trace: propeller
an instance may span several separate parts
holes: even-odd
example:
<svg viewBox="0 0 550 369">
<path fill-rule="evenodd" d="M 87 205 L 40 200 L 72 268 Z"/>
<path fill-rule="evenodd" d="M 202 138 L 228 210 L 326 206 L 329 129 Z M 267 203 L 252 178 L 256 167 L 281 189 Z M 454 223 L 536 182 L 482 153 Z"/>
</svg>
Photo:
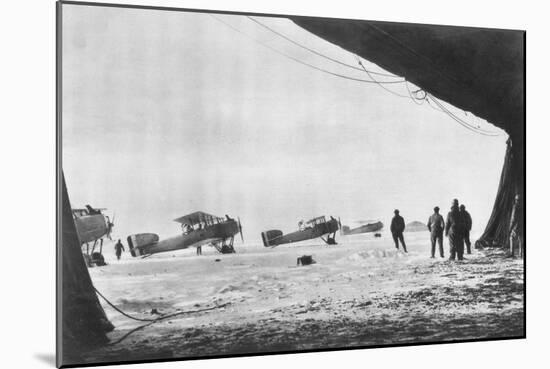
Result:
<svg viewBox="0 0 550 369">
<path fill-rule="evenodd" d="M 113 240 L 111 235 L 112 229 L 114 226 L 115 225 L 114 222 L 116 216 L 116 212 L 115 214 L 114 212 L 112 222 L 108 216 L 106 216 L 107 222 L 107 236 L 111 241 Z"/>
<path fill-rule="evenodd" d="M 244 240 L 242 232 L 242 226 L 240 221 L 240 217 L 238 217 L 238 225 L 239 231 L 241 238 L 241 240 L 244 244 Z"/>
</svg>

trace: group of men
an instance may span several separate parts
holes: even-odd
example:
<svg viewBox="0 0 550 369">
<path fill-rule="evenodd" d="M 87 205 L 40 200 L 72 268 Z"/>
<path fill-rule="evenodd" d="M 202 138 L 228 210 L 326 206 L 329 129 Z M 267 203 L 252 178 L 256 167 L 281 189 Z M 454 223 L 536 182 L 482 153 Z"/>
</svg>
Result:
<svg viewBox="0 0 550 369">
<path fill-rule="evenodd" d="M 470 215 L 463 204 L 459 206 L 458 200 L 454 199 L 451 207 L 451 211 L 447 214 L 446 222 L 439 212 L 439 207 L 434 207 L 434 213 L 429 217 L 427 225 L 431 238 L 431 258 L 435 258 L 436 247 L 436 243 L 438 244 L 440 257 L 444 259 L 443 238 L 443 234 L 448 237 L 450 248 L 450 260 L 463 260 L 464 250 L 464 245 L 466 245 L 467 254 L 471 254 L 471 242 L 469 237 L 472 226 L 472 219 Z M 405 222 L 403 217 L 399 215 L 399 210 L 396 209 L 391 223 L 390 230 L 397 249 L 399 249 L 399 242 L 401 243 L 404 252 L 407 252 L 406 246 L 403 235 L 405 228 Z"/>
</svg>

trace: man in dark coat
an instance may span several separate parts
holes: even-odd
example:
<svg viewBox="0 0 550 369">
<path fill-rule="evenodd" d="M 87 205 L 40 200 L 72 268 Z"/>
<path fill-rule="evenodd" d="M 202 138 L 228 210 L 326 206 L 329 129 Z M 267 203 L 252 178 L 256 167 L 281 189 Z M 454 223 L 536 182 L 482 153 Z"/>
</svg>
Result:
<svg viewBox="0 0 550 369">
<path fill-rule="evenodd" d="M 403 233 L 405 229 L 405 223 L 404 218 L 399 215 L 399 210 L 396 209 L 394 212 L 395 215 L 392 220 L 390 228 L 395 245 L 397 249 L 399 249 L 398 240 L 400 241 L 404 251 L 407 253 L 406 245 L 404 240 Z"/>
<path fill-rule="evenodd" d="M 465 223 L 459 209 L 458 200 L 455 199 L 451 208 L 451 211 L 448 213 L 446 222 L 445 231 L 445 235 L 449 237 L 450 253 L 450 260 L 455 260 L 455 257 L 458 257 L 458 260 L 463 260 L 464 244 L 464 235 Z"/>
<path fill-rule="evenodd" d="M 120 260 L 122 252 L 125 251 L 124 247 L 120 239 L 119 239 L 117 243 L 115 244 L 115 248 L 117 259 L 118 260 Z"/>
<path fill-rule="evenodd" d="M 443 241 L 443 234 L 445 227 L 445 223 L 443 217 L 439 213 L 440 208 L 436 206 L 434 209 L 434 213 L 429 218 L 427 225 L 429 230 L 431 234 L 431 258 L 435 258 L 436 242 L 437 241 L 439 245 L 439 251 L 441 258 L 444 258 Z"/>
<path fill-rule="evenodd" d="M 471 254 L 471 248 L 470 233 L 472 226 L 472 219 L 470 214 L 466 211 L 465 206 L 466 205 L 462 204 L 460 206 L 460 212 L 462 216 L 465 223 L 464 236 L 464 241 L 466 246 L 467 252 L 467 254 Z"/>
</svg>

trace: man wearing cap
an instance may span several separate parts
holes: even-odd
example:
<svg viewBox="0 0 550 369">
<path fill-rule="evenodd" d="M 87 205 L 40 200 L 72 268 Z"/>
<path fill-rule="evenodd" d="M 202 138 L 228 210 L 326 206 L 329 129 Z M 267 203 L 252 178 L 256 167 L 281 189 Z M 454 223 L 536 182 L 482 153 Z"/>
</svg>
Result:
<svg viewBox="0 0 550 369">
<path fill-rule="evenodd" d="M 436 206 L 434 209 L 434 213 L 429 218 L 427 225 L 429 230 L 431 234 L 431 258 L 435 258 L 436 242 L 437 241 L 439 245 L 439 252 L 442 259 L 444 257 L 443 242 L 443 232 L 445 228 L 445 223 L 443 217 L 439 213 L 440 208 Z"/>
<path fill-rule="evenodd" d="M 461 214 L 459 210 L 458 201 L 457 199 L 453 199 L 453 204 L 449 213 L 448 212 L 445 228 L 445 235 L 449 237 L 450 253 L 450 260 L 455 260 L 455 257 L 458 257 L 458 260 L 463 260 L 464 244 L 464 235 L 465 223 Z"/>
<path fill-rule="evenodd" d="M 395 245 L 397 249 L 399 249 L 398 240 L 400 241 L 404 251 L 407 253 L 406 245 L 404 240 L 403 233 L 405 229 L 405 223 L 404 218 L 399 215 L 399 210 L 395 209 L 394 212 L 395 215 L 392 220 L 390 228 Z"/>
<path fill-rule="evenodd" d="M 471 248 L 470 233 L 472 226 L 472 219 L 470 214 L 466 211 L 465 206 L 464 204 L 461 204 L 459 209 L 462 216 L 465 224 L 464 235 L 464 241 L 466 246 L 467 252 L 467 254 L 471 254 Z"/>
</svg>

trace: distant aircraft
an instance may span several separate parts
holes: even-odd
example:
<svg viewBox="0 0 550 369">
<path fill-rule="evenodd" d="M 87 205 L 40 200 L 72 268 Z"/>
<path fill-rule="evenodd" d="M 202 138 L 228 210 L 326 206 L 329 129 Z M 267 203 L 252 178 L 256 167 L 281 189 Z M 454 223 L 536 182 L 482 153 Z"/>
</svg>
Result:
<svg viewBox="0 0 550 369">
<path fill-rule="evenodd" d="M 340 217 L 338 220 L 340 227 L 340 231 L 341 235 L 352 235 L 366 233 L 375 232 L 381 230 L 383 227 L 383 223 L 379 221 L 373 222 L 366 222 L 366 224 L 363 224 L 358 227 L 352 229 L 351 230 L 349 226 L 345 225 L 341 226 Z"/>
<path fill-rule="evenodd" d="M 269 230 L 261 233 L 262 240 L 265 247 L 273 247 L 278 245 L 302 241 L 312 239 L 319 237 L 327 244 L 336 244 L 335 237 L 336 231 L 338 231 L 339 227 L 338 221 L 331 216 L 328 222 L 323 215 L 319 217 L 314 218 L 305 223 L 305 227 L 303 229 L 284 235 L 282 231 L 278 230 Z M 326 241 L 322 236 L 327 235 Z M 332 232 L 332 238 L 330 235 Z"/>
<path fill-rule="evenodd" d="M 103 214 L 102 211 L 108 210 L 104 208 L 94 208 L 87 204 L 85 208 L 80 208 L 72 209 L 73 217 L 77 233 L 82 246 L 86 244 L 86 251 L 85 256 L 86 262 L 90 267 L 94 264 L 99 265 L 105 265 L 102 253 L 103 239 L 106 237 L 112 240 L 111 233 L 114 226 L 114 215 L 112 222 L 108 216 Z M 94 251 L 99 240 L 100 248 L 99 252 Z M 90 252 L 89 243 L 93 242 L 93 246 Z"/>
<path fill-rule="evenodd" d="M 240 233 L 243 242 L 242 229 L 240 220 L 235 220 L 227 216 L 222 218 L 199 211 L 181 217 L 173 220 L 181 224 L 182 234 L 162 240 L 159 240 L 158 234 L 150 233 L 144 233 L 131 235 L 127 237 L 128 244 L 132 256 L 136 257 L 140 256 L 145 257 L 158 253 L 172 251 L 209 244 L 214 247 L 221 253 L 234 253 L 233 241 L 236 234 Z"/>
</svg>

